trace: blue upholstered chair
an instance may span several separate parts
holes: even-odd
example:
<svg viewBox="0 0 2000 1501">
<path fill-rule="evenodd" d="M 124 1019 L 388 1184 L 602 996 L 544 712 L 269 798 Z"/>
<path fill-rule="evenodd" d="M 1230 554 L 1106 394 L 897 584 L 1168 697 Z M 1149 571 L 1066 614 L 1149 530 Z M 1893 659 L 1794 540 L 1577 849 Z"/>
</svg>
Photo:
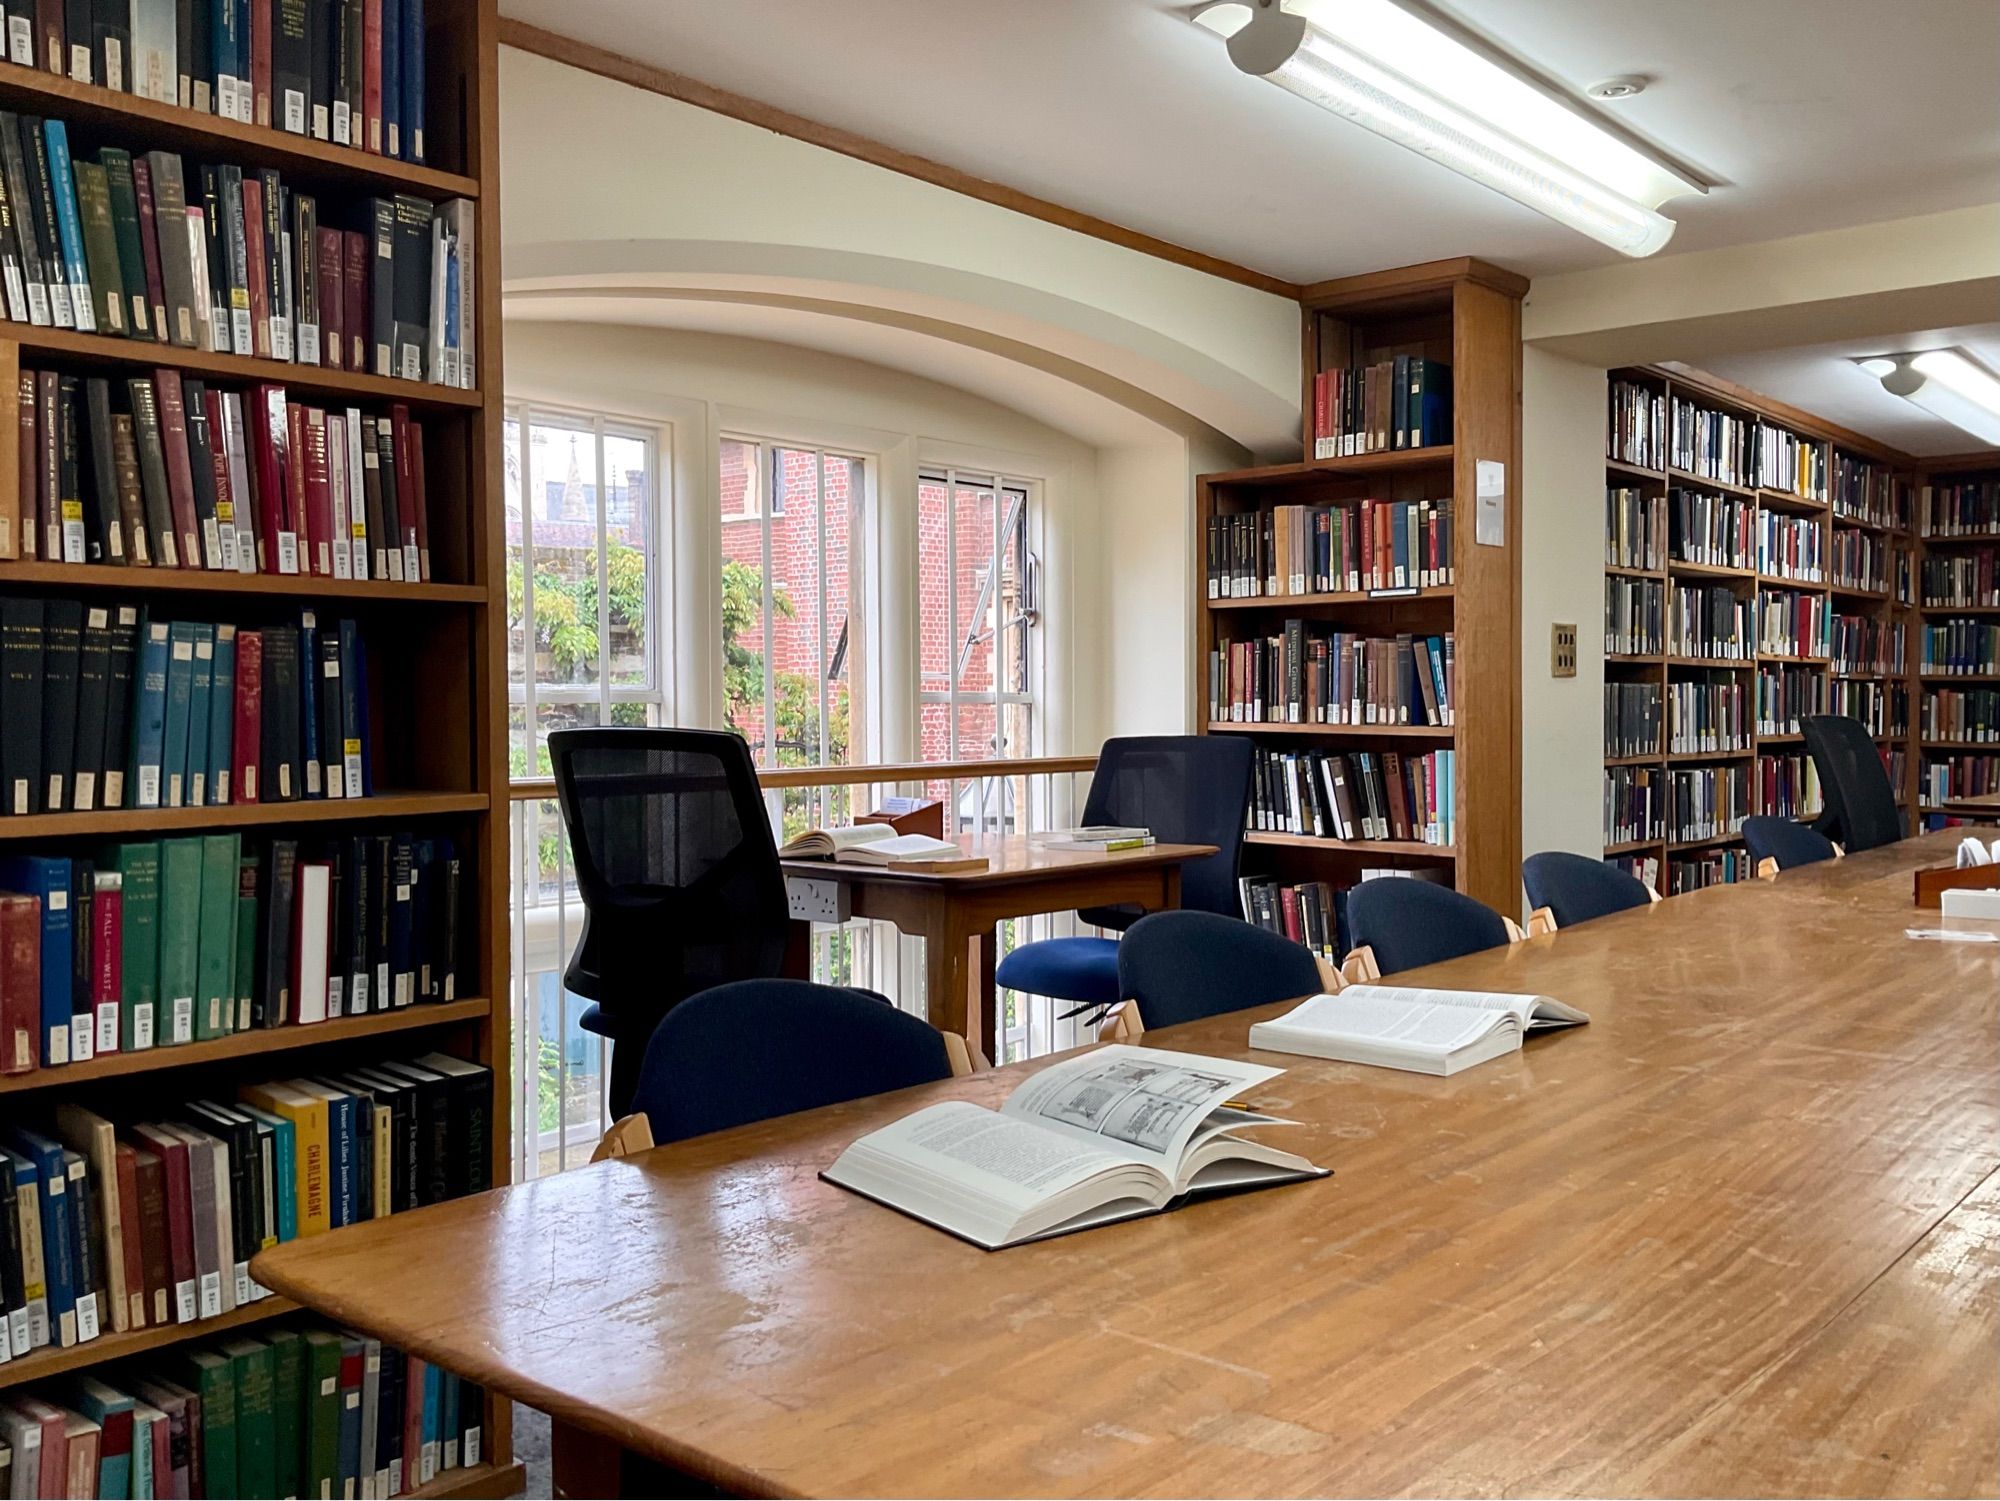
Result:
<svg viewBox="0 0 2000 1501">
<path fill-rule="evenodd" d="M 1900 841 L 1904 836 L 1901 812 L 1878 747 L 1862 722 L 1844 715 L 1820 715 L 1803 718 L 1800 723 L 1806 747 L 1820 779 L 1825 805 L 1823 815 L 1813 826 L 1826 837 L 1838 841 L 1849 854 Z"/>
<path fill-rule="evenodd" d="M 1514 937 L 1505 918 L 1482 903 L 1445 886 L 1415 879 L 1384 877 L 1360 882 L 1347 895 L 1348 926 L 1354 950 L 1347 961 L 1350 979 L 1389 975 L 1505 945 Z"/>
<path fill-rule="evenodd" d="M 1554 928 L 1561 929 L 1628 909 L 1646 906 L 1658 899 L 1652 889 L 1637 878 L 1598 859 L 1556 850 L 1531 856 L 1523 864 L 1522 877 L 1528 900 L 1537 915 L 1546 912 Z M 1531 916 L 1530 932 L 1538 930 Z"/>
<path fill-rule="evenodd" d="M 1116 947 L 1119 995 L 1137 1003 L 1141 1023 L 1147 1030 L 1312 994 L 1327 988 L 1313 955 L 1298 943 L 1234 917 L 1182 910 L 1149 914 L 1135 923 Z"/>
<path fill-rule="evenodd" d="M 1182 909 L 1241 917 L 1237 879 L 1254 750 L 1245 737 L 1225 736 L 1116 737 L 1103 743 L 1081 820 L 1088 825 L 1146 826 L 1159 842 L 1215 845 L 1218 854 L 1183 864 L 1181 872 Z M 995 976 L 999 986 L 1091 1007 L 1108 1007 L 1120 1000 L 1117 940 L 1087 935 L 1025 944 L 1002 959 Z M 1143 915 L 1133 906 L 1081 909 L 1077 915 L 1087 924 L 1123 931 Z"/>
<path fill-rule="evenodd" d="M 1755 873 L 1761 876 L 1835 858 L 1840 852 L 1837 846 L 1810 826 L 1780 817 L 1758 815 L 1746 819 L 1742 830 L 1747 853 Z"/>
<path fill-rule="evenodd" d="M 942 1079 L 963 1071 L 964 1052 L 922 1019 L 900 1011 L 872 993 L 785 979 L 761 979 L 721 985 L 685 999 L 662 1019 L 646 1048 L 632 1103 L 649 1121 L 654 1142 L 665 1143 L 766 1119 Z"/>
</svg>

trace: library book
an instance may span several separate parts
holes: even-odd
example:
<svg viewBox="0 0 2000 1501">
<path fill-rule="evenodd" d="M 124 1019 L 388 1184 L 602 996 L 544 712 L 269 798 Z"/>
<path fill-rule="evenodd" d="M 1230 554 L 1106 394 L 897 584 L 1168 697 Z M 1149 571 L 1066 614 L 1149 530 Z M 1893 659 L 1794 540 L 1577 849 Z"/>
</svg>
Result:
<svg viewBox="0 0 2000 1501">
<path fill-rule="evenodd" d="M 1316 994 L 1280 1018 L 1252 1025 L 1248 1038 L 1252 1048 L 1444 1076 L 1452 1075 L 1510 1051 L 1519 1051 L 1528 1031 L 1584 1024 L 1590 1019 L 1584 1012 L 1545 996 L 1368 985 L 1356 985 L 1334 994 Z"/>
</svg>

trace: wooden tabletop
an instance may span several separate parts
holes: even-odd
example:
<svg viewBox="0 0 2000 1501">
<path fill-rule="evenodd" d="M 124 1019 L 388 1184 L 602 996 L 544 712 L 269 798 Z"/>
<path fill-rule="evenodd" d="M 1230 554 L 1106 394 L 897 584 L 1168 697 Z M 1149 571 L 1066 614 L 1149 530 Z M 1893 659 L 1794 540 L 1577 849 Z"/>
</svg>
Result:
<svg viewBox="0 0 2000 1501">
<path fill-rule="evenodd" d="M 260 1282 L 615 1441 L 743 1490 L 832 1494 L 1992 1495 L 2000 1485 L 2000 947 L 1912 941 L 1911 867 L 1950 861 L 1949 831 L 1744 886 L 1715 888 L 1418 973 L 1418 982 L 1548 993 L 1586 1008 L 1593 1021 L 1448 1080 L 1260 1053 L 1290 1070 L 1257 1096 L 1305 1123 L 1280 1137 L 1337 1175 L 989 1255 L 814 1177 L 856 1135 L 947 1095 L 998 1103 L 1034 1063 L 743 1129 L 279 1247 L 256 1258 Z M 1149 1034 L 1160 1045 L 1237 1057 L 1262 1009 Z"/>
<path fill-rule="evenodd" d="M 985 869 L 938 872 L 911 871 L 859 863 L 843 863 L 827 859 L 788 859 L 780 862 L 787 875 L 821 878 L 884 880 L 975 886 L 1064 878 L 1098 867 L 1152 867 L 1181 863 L 1218 853 L 1215 845 L 1162 843 L 1143 848 L 1113 851 L 1052 850 L 1030 836 L 965 836 L 953 839 L 966 855 L 986 857 L 988 864 Z"/>
<path fill-rule="evenodd" d="M 2000 815 L 2000 792 L 1947 798 L 1942 806 L 1947 813 L 1960 814 L 1969 816 L 1990 815 Z"/>
</svg>

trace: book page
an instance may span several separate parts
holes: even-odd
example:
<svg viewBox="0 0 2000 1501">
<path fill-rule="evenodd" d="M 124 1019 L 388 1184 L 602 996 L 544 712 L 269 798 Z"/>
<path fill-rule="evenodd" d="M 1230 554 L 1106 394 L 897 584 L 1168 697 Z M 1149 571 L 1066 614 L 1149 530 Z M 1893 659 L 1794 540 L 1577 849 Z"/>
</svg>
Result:
<svg viewBox="0 0 2000 1501">
<path fill-rule="evenodd" d="M 1479 1039 L 1496 1025 L 1494 1011 L 1510 1009 L 1472 1006 L 1438 998 L 1457 993 L 1358 985 L 1338 993 L 1317 995 L 1267 1026 L 1375 1042 L 1384 1041 L 1445 1053 Z"/>
<path fill-rule="evenodd" d="M 893 837 L 896 831 L 888 824 L 861 824 L 852 826 L 808 830 L 785 843 L 779 850 L 780 857 L 811 857 L 831 855 L 843 850 L 879 843 Z"/>
<path fill-rule="evenodd" d="M 1284 1071 L 1266 1066 L 1121 1044 L 1105 1047 L 1038 1073 L 1014 1091 L 1002 1111 L 1099 1141 L 1105 1148 L 1158 1166 L 1171 1175 L 1184 1150 L 1213 1110 L 1223 1101 Z"/>
<path fill-rule="evenodd" d="M 859 845 L 860 852 L 869 862 L 888 862 L 900 860 L 926 860 L 961 857 L 964 852 L 955 843 L 921 834 L 896 835 L 890 830 L 891 837 L 870 838 Z M 889 829 L 888 825 L 863 825 L 853 831 L 843 830 L 834 832 L 843 834 L 864 829 Z M 836 854 L 858 847 L 851 843 L 838 846 Z"/>
<path fill-rule="evenodd" d="M 871 1152 L 901 1160 L 1020 1211 L 1110 1169 L 1128 1166 L 1128 1159 L 1091 1144 L 965 1101 L 951 1101 L 925 1108 L 859 1139 Z"/>
<path fill-rule="evenodd" d="M 1447 1005 L 1511 1013 L 1519 1019 L 1525 1029 L 1529 1027 L 1588 1022 L 1587 1014 L 1546 996 L 1526 994 L 1448 990 L 1376 985 L 1352 986 L 1341 994 L 1342 998 L 1357 996 L 1382 999 L 1410 1005 Z"/>
</svg>

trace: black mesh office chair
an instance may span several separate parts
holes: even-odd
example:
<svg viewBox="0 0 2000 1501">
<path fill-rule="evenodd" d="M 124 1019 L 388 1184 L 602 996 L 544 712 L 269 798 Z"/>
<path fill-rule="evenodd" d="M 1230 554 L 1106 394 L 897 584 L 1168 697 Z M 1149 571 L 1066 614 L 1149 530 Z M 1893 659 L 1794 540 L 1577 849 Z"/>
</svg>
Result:
<svg viewBox="0 0 2000 1501">
<path fill-rule="evenodd" d="M 1895 793 L 1876 745 L 1864 724 L 1853 718 L 1836 714 L 1802 718 L 1801 729 L 1821 784 L 1825 811 L 1813 827 L 1852 853 L 1896 842 L 1906 837 Z"/>
<path fill-rule="evenodd" d="M 774 977 L 781 973 L 789 930 L 786 890 L 755 770 L 745 741 L 732 733 L 674 729 L 609 728 L 555 731 L 548 738 L 555 780 L 586 916 L 564 983 L 572 992 L 597 1003 L 582 1018 L 583 1027 L 613 1040 L 609 1094 L 614 1115 L 627 1113 L 651 1033 L 665 1014 L 686 997 L 724 982 Z"/>
</svg>

